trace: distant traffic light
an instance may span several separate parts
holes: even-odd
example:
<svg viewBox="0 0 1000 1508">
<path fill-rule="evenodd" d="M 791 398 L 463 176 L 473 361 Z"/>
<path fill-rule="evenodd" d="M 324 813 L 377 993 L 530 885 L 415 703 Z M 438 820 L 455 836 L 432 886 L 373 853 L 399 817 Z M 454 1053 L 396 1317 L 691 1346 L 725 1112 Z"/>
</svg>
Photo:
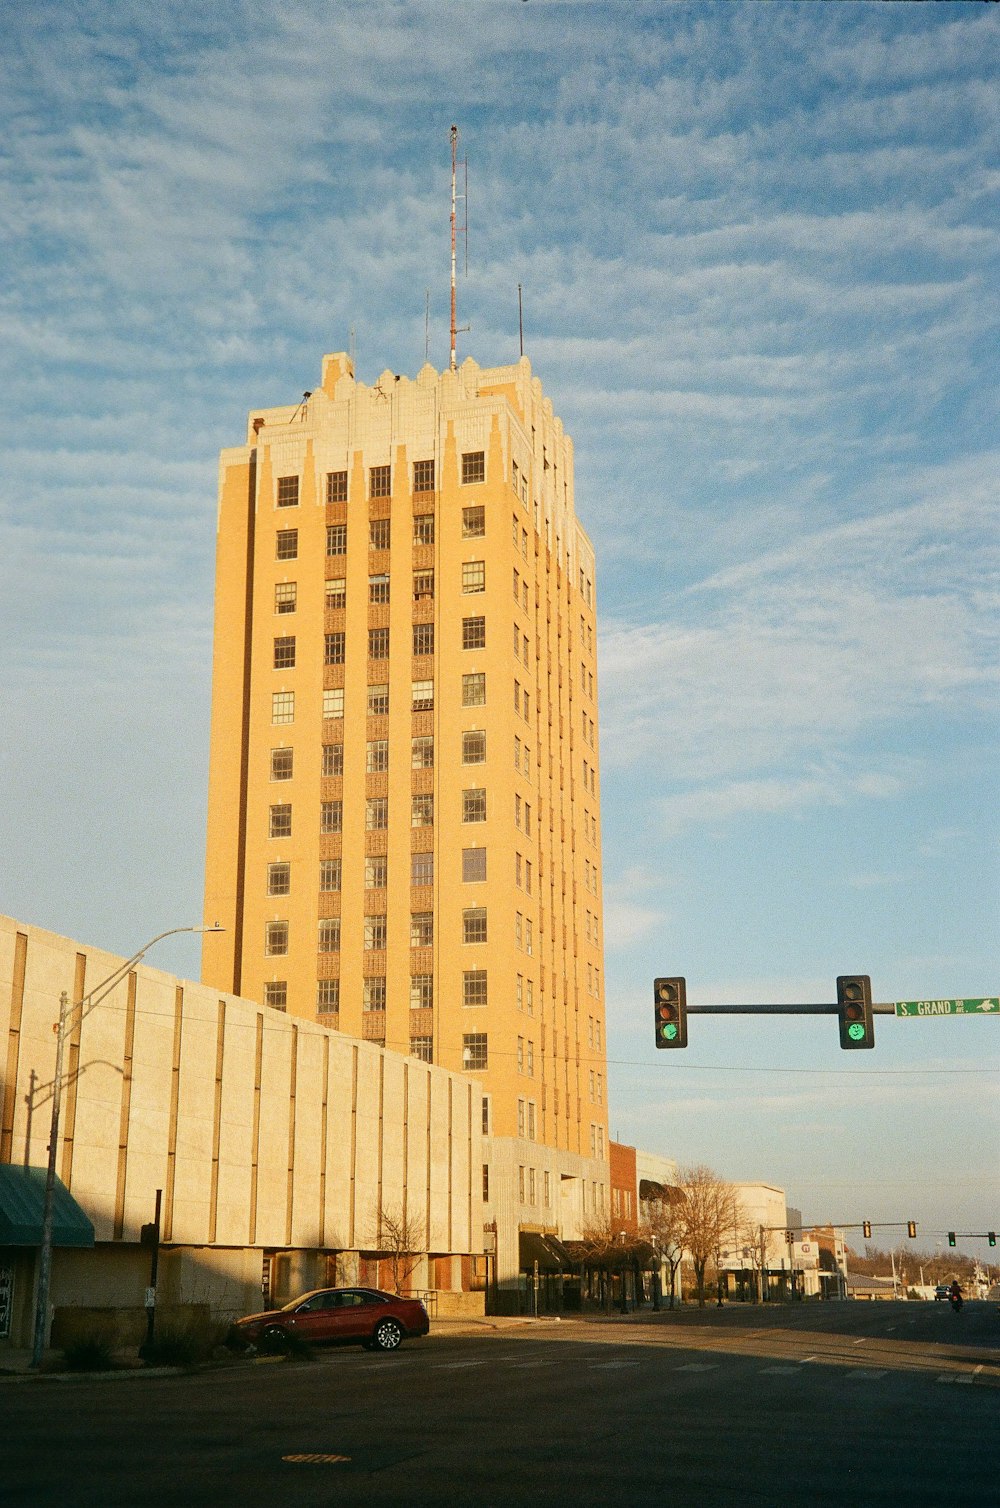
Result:
<svg viewBox="0 0 1000 1508">
<path fill-rule="evenodd" d="M 948 1244 L 951 1248 L 956 1246 L 956 1232 L 952 1231 L 948 1231 Z"/>
<path fill-rule="evenodd" d="M 996 1247 L 996 1233 L 990 1230 L 987 1234 L 988 1244 L 992 1247 Z"/>
<path fill-rule="evenodd" d="M 863 1235 L 866 1239 L 871 1237 L 872 1231 L 872 1225 L 870 1221 L 866 1220 L 862 1224 Z"/>
<path fill-rule="evenodd" d="M 874 1037 L 870 980 L 869 976 L 837 976 L 837 998 L 840 1032 L 840 1045 L 842 1049 L 865 1049 L 874 1047 Z"/>
<path fill-rule="evenodd" d="M 654 982 L 655 1040 L 657 1048 L 686 1048 L 688 1044 L 687 1028 L 686 979 L 681 978 L 657 978 Z"/>
<path fill-rule="evenodd" d="M 907 1224 L 907 1234 L 910 1239 L 915 1239 L 917 1231 L 916 1222 L 910 1220 Z"/>
</svg>

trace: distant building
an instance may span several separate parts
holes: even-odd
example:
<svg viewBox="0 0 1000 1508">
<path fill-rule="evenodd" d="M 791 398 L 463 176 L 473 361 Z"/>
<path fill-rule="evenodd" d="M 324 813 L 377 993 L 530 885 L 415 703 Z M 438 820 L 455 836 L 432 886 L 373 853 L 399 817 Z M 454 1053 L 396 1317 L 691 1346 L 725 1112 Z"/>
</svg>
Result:
<svg viewBox="0 0 1000 1508">
<path fill-rule="evenodd" d="M 487 370 L 469 359 L 455 372 L 424 367 L 413 381 L 386 371 L 371 388 L 357 381 L 343 353 L 324 357 L 321 385 L 297 404 L 251 410 L 244 443 L 221 453 L 205 916 L 226 930 L 204 940 L 204 983 L 469 1079 L 481 1101 L 483 1195 L 492 1295 L 504 1307 L 526 1307 L 538 1255 L 524 1237 L 574 1235 L 607 1207 L 609 1186 L 594 552 L 574 508 L 572 444 L 527 360 Z"/>
</svg>

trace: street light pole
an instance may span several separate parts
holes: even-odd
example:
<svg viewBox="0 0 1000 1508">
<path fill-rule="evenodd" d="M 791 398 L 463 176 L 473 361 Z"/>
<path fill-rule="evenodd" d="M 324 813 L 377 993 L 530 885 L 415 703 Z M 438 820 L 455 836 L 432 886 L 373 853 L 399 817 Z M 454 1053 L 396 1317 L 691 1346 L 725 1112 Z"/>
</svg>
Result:
<svg viewBox="0 0 1000 1508">
<path fill-rule="evenodd" d="M 56 1031 L 56 1047 L 49 1145 L 43 1204 L 43 1214 L 31 1369 L 37 1369 L 41 1364 L 47 1331 L 51 1269 L 54 1201 L 65 1040 L 72 1019 L 78 1012 L 80 1020 L 138 964 L 151 947 L 168 936 L 190 932 L 207 933 L 222 932 L 223 928 L 215 924 L 211 927 L 189 926 L 169 929 L 155 936 L 79 1001 L 71 1005 L 66 990 L 62 991 Z"/>
</svg>

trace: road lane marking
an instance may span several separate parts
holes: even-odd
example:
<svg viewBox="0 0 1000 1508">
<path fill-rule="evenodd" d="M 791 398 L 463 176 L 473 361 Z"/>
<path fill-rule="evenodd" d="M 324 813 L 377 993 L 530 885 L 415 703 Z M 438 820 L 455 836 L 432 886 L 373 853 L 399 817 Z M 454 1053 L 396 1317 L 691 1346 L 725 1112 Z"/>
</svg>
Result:
<svg viewBox="0 0 1000 1508">
<path fill-rule="evenodd" d="M 880 1379 L 887 1374 L 887 1369 L 874 1369 L 859 1367 L 849 1367 L 846 1373 L 847 1377 L 857 1380 L 872 1381 Z"/>
<path fill-rule="evenodd" d="M 454 1370 L 475 1368 L 483 1366 L 486 1364 L 485 1360 L 466 1360 L 460 1361 L 434 1364 L 434 1369 L 441 1370 Z"/>
<path fill-rule="evenodd" d="M 853 1341 L 852 1344 L 855 1346 L 859 1346 L 865 1343 L 867 1338 L 861 1338 Z"/>
<path fill-rule="evenodd" d="M 633 1368 L 639 1366 L 639 1362 L 631 1360 L 620 1360 L 616 1361 L 594 1362 L 590 1364 L 590 1370 L 617 1370 L 625 1368 Z"/>
<path fill-rule="evenodd" d="M 682 1372 L 705 1372 L 717 1369 L 718 1364 L 691 1363 L 680 1366 L 676 1370 Z"/>
<path fill-rule="evenodd" d="M 798 1375 L 801 1371 L 800 1365 L 778 1365 L 760 1369 L 762 1375 L 770 1375 L 781 1376 Z"/>
</svg>

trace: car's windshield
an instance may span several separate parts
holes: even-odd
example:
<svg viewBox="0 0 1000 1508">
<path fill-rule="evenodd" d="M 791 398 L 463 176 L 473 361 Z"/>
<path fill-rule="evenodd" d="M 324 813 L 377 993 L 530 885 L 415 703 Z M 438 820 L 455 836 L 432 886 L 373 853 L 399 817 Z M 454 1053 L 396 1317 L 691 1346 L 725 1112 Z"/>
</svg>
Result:
<svg viewBox="0 0 1000 1508">
<path fill-rule="evenodd" d="M 312 1290 L 296 1297 L 284 1305 L 278 1312 L 288 1312 L 295 1309 L 311 1296 Z"/>
</svg>

